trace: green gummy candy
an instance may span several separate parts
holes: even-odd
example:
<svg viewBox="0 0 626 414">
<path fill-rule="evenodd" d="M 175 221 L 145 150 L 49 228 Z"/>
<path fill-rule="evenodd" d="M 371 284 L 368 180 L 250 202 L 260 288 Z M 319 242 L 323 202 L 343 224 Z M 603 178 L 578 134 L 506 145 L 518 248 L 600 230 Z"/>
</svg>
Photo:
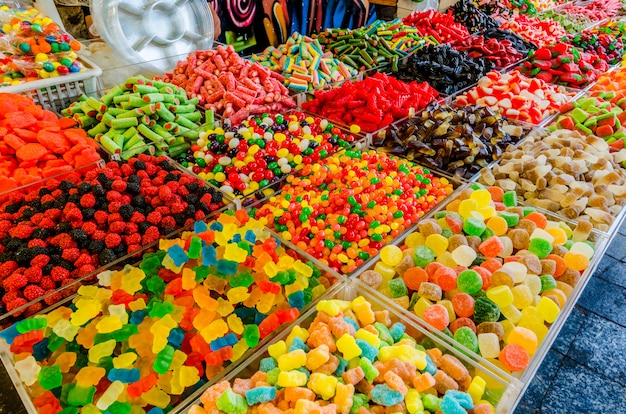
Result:
<svg viewBox="0 0 626 414">
<path fill-rule="evenodd" d="M 505 211 L 501 211 L 503 212 L 498 212 L 498 216 L 502 218 L 507 222 L 507 226 L 510 228 L 511 227 L 517 226 L 519 223 L 519 215 L 517 214 Z"/>
<path fill-rule="evenodd" d="M 474 315 L 475 323 L 479 324 L 483 322 L 497 322 L 500 317 L 500 310 L 497 304 L 492 301 L 486 297 L 479 297 L 475 299 L 474 310 Z"/>
<path fill-rule="evenodd" d="M 431 394 L 422 393 L 421 396 L 422 402 L 425 410 L 429 411 L 434 413 L 435 411 L 439 410 L 439 406 L 441 401 L 441 399 Z"/>
<path fill-rule="evenodd" d="M 275 368 L 267 372 L 267 379 L 266 379 L 268 384 L 274 386 L 277 384 L 279 375 L 281 371 L 279 368 Z"/>
<path fill-rule="evenodd" d="M 374 366 L 370 360 L 366 358 L 361 358 L 360 361 L 359 365 L 362 369 L 364 371 L 366 380 L 371 383 L 375 380 L 374 379 L 378 377 L 379 373 L 378 369 Z"/>
<path fill-rule="evenodd" d="M 531 213 L 535 212 L 537 211 L 535 207 L 527 206 L 526 206 L 522 208 L 523 214 L 524 218 L 525 217 Z"/>
<path fill-rule="evenodd" d="M 247 402 L 243 396 L 236 393 L 229 389 L 228 389 L 218 397 L 216 401 L 216 405 L 218 409 L 225 412 L 229 414 L 244 414 L 247 412 L 248 408 Z"/>
<path fill-rule="evenodd" d="M 557 285 L 555 280 L 553 276 L 549 274 L 544 275 L 540 276 L 541 284 L 541 293 L 548 290 L 555 289 Z"/>
<path fill-rule="evenodd" d="M 589 114 L 585 111 L 580 108 L 575 108 L 570 114 L 571 117 L 578 123 L 583 123 L 589 116 Z"/>
<path fill-rule="evenodd" d="M 472 329 L 466 326 L 458 328 L 455 332 L 453 337 L 455 341 L 456 341 L 467 348 L 473 352 L 478 352 L 479 350 L 478 343 L 478 339 L 476 335 L 472 330 Z"/>
<path fill-rule="evenodd" d="M 402 278 L 393 279 L 388 281 L 388 286 L 390 290 L 392 298 L 399 298 L 408 295 L 408 290 L 406 284 Z"/>
<path fill-rule="evenodd" d="M 83 406 L 92 403 L 96 391 L 96 387 L 92 386 L 88 387 L 81 387 L 75 384 L 75 385 L 69 392 L 67 397 L 67 401 L 69 405 L 74 406 Z"/>
<path fill-rule="evenodd" d="M 51 390 L 56 388 L 62 385 L 63 377 L 61 370 L 59 365 L 53 365 L 51 366 L 42 366 L 40 371 L 38 375 L 38 382 L 43 389 L 47 390 Z"/>
<path fill-rule="evenodd" d="M 352 406 L 349 413 L 352 414 L 357 414 L 359 411 L 361 407 L 369 408 L 369 398 L 368 396 L 364 394 L 357 393 L 353 395 L 352 400 Z"/>
<path fill-rule="evenodd" d="M 481 236 L 486 229 L 486 225 L 483 220 L 473 217 L 469 217 L 464 221 L 463 226 L 463 231 L 467 234 L 471 236 Z"/>
<path fill-rule="evenodd" d="M 506 207 L 513 207 L 517 206 L 517 194 L 513 191 L 508 191 L 503 194 L 502 202 L 503 202 Z"/>
<path fill-rule="evenodd" d="M 433 250 L 426 246 L 419 246 L 415 248 L 413 257 L 415 265 L 423 268 L 430 263 L 435 259 L 435 254 Z"/>
<path fill-rule="evenodd" d="M 107 413 L 114 414 L 130 414 L 132 410 L 132 405 L 129 403 L 116 401 L 108 407 L 106 411 Z"/>
<path fill-rule="evenodd" d="M 379 322 L 374 323 L 374 328 L 378 331 L 380 340 L 386 342 L 390 344 L 394 343 L 393 337 L 390 332 L 388 328 L 383 324 Z"/>
<path fill-rule="evenodd" d="M 528 249 L 531 253 L 537 255 L 541 259 L 547 257 L 552 251 L 552 244 L 547 240 L 539 238 L 533 238 L 530 242 Z"/>
</svg>

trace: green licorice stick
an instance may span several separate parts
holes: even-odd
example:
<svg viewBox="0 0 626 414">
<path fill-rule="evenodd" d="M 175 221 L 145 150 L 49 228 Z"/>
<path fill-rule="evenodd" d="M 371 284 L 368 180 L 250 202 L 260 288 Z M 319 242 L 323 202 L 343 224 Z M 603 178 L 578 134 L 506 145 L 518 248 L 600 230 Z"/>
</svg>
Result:
<svg viewBox="0 0 626 414">
<path fill-rule="evenodd" d="M 81 110 L 82 110 L 85 115 L 94 116 L 98 113 L 98 111 L 90 106 L 87 102 L 81 102 L 80 105 Z"/>
<path fill-rule="evenodd" d="M 94 137 L 99 134 L 102 134 L 108 131 L 109 127 L 103 122 L 100 122 L 92 128 L 87 131 L 87 134 L 92 137 Z"/>
<path fill-rule="evenodd" d="M 134 85 L 133 86 L 133 91 L 139 93 L 143 95 L 154 93 L 159 93 L 159 89 L 153 86 L 152 86 L 136 84 Z"/>
<path fill-rule="evenodd" d="M 133 118 L 117 118 L 111 121 L 110 123 L 112 128 L 117 129 L 126 129 L 133 126 L 137 126 L 139 123 L 137 118 L 135 117 L 131 117 Z"/>
<path fill-rule="evenodd" d="M 205 122 L 210 129 L 214 129 L 215 125 L 215 117 L 214 110 L 207 110 L 205 113 Z"/>
<path fill-rule="evenodd" d="M 118 95 L 113 97 L 112 102 L 115 104 L 119 104 L 123 102 L 128 102 L 129 98 L 130 98 L 129 94 L 124 94 L 122 95 Z"/>
<path fill-rule="evenodd" d="M 135 127 L 131 127 L 127 129 L 126 130 L 123 134 L 126 139 L 129 139 L 138 133 L 137 129 Z"/>
<path fill-rule="evenodd" d="M 127 110 L 120 108 L 111 107 L 106 110 L 106 113 L 108 113 L 113 116 L 116 117 L 119 115 L 127 112 Z"/>
<path fill-rule="evenodd" d="M 129 98 L 128 105 L 127 109 L 139 108 L 145 105 L 145 101 L 140 97 L 136 96 L 132 96 L 130 97 Z"/>
<path fill-rule="evenodd" d="M 176 157 L 187 151 L 191 148 L 191 144 L 187 143 L 177 146 L 173 146 L 169 148 L 168 152 L 170 157 Z"/>
<path fill-rule="evenodd" d="M 153 131 L 158 134 L 167 141 L 169 145 L 170 141 L 170 140 L 174 140 L 176 138 L 171 134 L 159 124 L 155 124 L 152 128 Z"/>
<path fill-rule="evenodd" d="M 167 122 L 174 122 L 175 120 L 175 115 L 166 108 L 164 104 L 158 103 L 156 106 L 156 111 L 160 118 L 166 121 Z"/>
<path fill-rule="evenodd" d="M 158 90 L 158 92 L 162 93 L 163 94 L 170 94 L 168 95 L 174 94 L 174 89 L 169 85 L 163 84 L 163 86 L 160 86 Z"/>
<path fill-rule="evenodd" d="M 106 111 L 107 107 L 105 104 L 98 100 L 92 97 L 88 97 L 90 98 L 87 98 L 86 103 L 95 110 L 102 113 Z"/>
<path fill-rule="evenodd" d="M 180 113 L 175 116 L 179 117 L 183 117 L 197 124 L 200 123 L 202 116 L 200 112 L 196 111 L 192 112 L 186 113 Z"/>
<path fill-rule="evenodd" d="M 135 108 L 126 111 L 123 113 L 116 116 L 116 119 L 131 118 L 136 118 L 144 115 L 143 111 L 139 108 Z"/>
<path fill-rule="evenodd" d="M 163 102 L 164 98 L 164 95 L 160 93 L 152 93 L 144 95 L 143 96 L 142 98 L 144 102 L 143 104 L 145 104 L 145 102 L 152 103 L 159 102 Z"/>
<path fill-rule="evenodd" d="M 107 106 L 110 106 L 113 101 L 114 103 L 114 98 L 119 96 L 123 94 L 123 90 L 117 85 L 116 84 L 115 86 L 101 98 L 102 103 Z"/>
<path fill-rule="evenodd" d="M 193 112 L 196 110 L 196 106 L 192 104 L 186 104 L 182 105 L 169 105 L 168 108 L 170 111 L 176 114 L 187 113 Z"/>
<path fill-rule="evenodd" d="M 164 138 L 160 135 L 157 133 L 153 131 L 145 125 L 141 124 L 137 128 L 139 132 L 140 133 L 145 137 L 154 142 L 164 142 Z"/>
<path fill-rule="evenodd" d="M 117 154 L 121 152 L 121 148 L 109 137 L 106 135 L 102 135 L 100 138 L 100 142 L 106 150 L 110 152 L 110 153 Z"/>
<path fill-rule="evenodd" d="M 106 126 L 111 127 L 111 122 L 115 120 L 116 118 L 112 115 L 108 113 L 104 113 L 102 117 L 102 120 L 101 120 Z"/>
<path fill-rule="evenodd" d="M 83 129 L 84 129 L 93 125 L 97 122 L 96 118 L 90 116 L 82 115 L 75 114 L 72 118 L 77 121 L 78 125 Z"/>
<path fill-rule="evenodd" d="M 113 140 L 117 145 L 120 149 L 123 148 L 125 140 L 124 136 L 121 134 L 116 134 L 118 135 L 114 135 Z"/>
<path fill-rule="evenodd" d="M 135 135 L 125 141 L 123 147 L 123 151 L 125 151 L 129 150 L 138 144 L 145 145 L 145 142 L 141 136 L 137 133 L 135 133 Z"/>
<path fill-rule="evenodd" d="M 175 137 L 171 142 L 168 142 L 168 143 L 171 147 L 183 145 L 183 144 L 187 143 L 184 137 L 180 136 L 177 136 L 179 137 Z"/>
<path fill-rule="evenodd" d="M 175 122 L 182 126 L 183 126 L 187 128 L 192 129 L 198 128 L 198 125 L 188 119 L 184 117 L 179 116 L 175 116 Z"/>
<path fill-rule="evenodd" d="M 151 155 L 154 155 L 155 151 L 155 148 L 151 146 L 140 145 L 136 146 L 136 147 L 124 152 L 120 155 L 122 159 L 127 160 L 135 156 L 146 152 Z"/>
<path fill-rule="evenodd" d="M 163 102 L 169 104 L 178 105 L 182 102 L 181 101 L 177 96 L 168 94 L 163 94 Z"/>
<path fill-rule="evenodd" d="M 156 113 L 156 104 L 154 104 L 150 103 L 141 107 L 141 109 L 145 114 L 150 115 L 151 115 Z"/>
</svg>

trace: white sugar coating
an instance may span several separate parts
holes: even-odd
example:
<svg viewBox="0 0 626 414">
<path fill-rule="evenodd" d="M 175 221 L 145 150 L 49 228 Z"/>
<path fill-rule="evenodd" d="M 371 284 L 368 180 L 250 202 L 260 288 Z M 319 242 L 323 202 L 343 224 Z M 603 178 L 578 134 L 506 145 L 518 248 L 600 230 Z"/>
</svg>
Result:
<svg viewBox="0 0 626 414">
<path fill-rule="evenodd" d="M 570 249 L 570 252 L 574 253 L 578 253 L 583 255 L 590 259 L 593 255 L 594 254 L 594 250 L 589 244 L 582 242 L 575 242 Z"/>
</svg>

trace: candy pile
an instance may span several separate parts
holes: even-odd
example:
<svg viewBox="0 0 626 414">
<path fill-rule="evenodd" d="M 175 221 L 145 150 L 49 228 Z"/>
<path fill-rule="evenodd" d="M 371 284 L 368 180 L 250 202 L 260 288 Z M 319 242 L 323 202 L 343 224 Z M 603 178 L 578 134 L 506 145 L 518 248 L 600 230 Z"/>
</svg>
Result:
<svg viewBox="0 0 626 414">
<path fill-rule="evenodd" d="M 407 81 L 417 80 L 427 82 L 440 93 L 450 95 L 455 93 L 474 84 L 484 75 L 494 68 L 494 62 L 484 58 L 470 58 L 467 53 L 458 51 L 448 44 L 438 46 L 428 45 L 407 58 L 406 62 L 400 65 L 399 70 L 396 75 L 399 79 Z"/>
<path fill-rule="evenodd" d="M 190 150 L 176 158 L 185 167 L 225 192 L 240 196 L 247 196 L 258 190 L 264 190 L 268 185 L 276 183 L 284 176 L 307 165 L 317 162 L 340 149 L 349 148 L 359 137 L 336 126 L 324 119 L 310 116 L 300 112 L 294 112 L 287 115 L 265 115 L 250 118 L 241 124 L 223 128 L 211 129 L 201 132 L 199 137 Z M 353 125 L 354 134 L 359 132 L 359 128 Z"/>
<path fill-rule="evenodd" d="M 500 157 L 508 145 L 517 143 L 525 133 L 522 127 L 508 124 L 501 114 L 483 106 L 465 106 L 458 108 L 452 108 L 447 105 L 432 105 L 418 115 L 388 129 L 382 142 L 373 144 L 383 146 L 382 150 L 397 155 L 401 155 L 426 167 L 440 169 L 461 177 L 469 178 Z"/>
<path fill-rule="evenodd" d="M 81 44 L 60 28 L 57 24 L 34 8 L 12 8 L 3 4 L 0 9 L 0 22 L 2 26 L 0 33 L 0 79 L 0 86 L 14 85 L 26 81 L 66 75 L 83 70 L 83 65 L 77 58 L 76 51 L 81 50 Z"/>
<path fill-rule="evenodd" d="M 339 122 L 346 125 L 358 124 L 364 132 L 373 132 L 388 125 L 397 120 L 408 116 L 415 111 L 421 110 L 438 96 L 438 92 L 425 82 L 421 83 L 415 82 L 405 83 L 383 73 L 378 73 L 359 82 L 347 82 L 334 89 L 316 92 L 313 100 L 301 104 L 304 110 L 317 114 L 332 121 Z"/>
<path fill-rule="evenodd" d="M 467 28 L 470 33 L 479 33 L 485 30 L 498 28 L 500 24 L 490 16 L 486 14 L 476 6 L 476 4 L 469 0 L 461 0 L 452 5 L 450 9 L 454 18 L 454 21 L 461 23 Z"/>
<path fill-rule="evenodd" d="M 593 31 L 587 31 L 574 35 L 568 40 L 572 45 L 581 49 L 587 52 L 594 53 L 604 60 L 610 65 L 614 65 L 620 63 L 624 54 L 625 50 L 622 38 L 620 37 L 616 37 L 610 34 Z"/>
<path fill-rule="evenodd" d="M 538 124 L 548 116 L 557 112 L 560 107 L 574 96 L 574 92 L 566 92 L 563 88 L 548 84 L 541 80 L 529 78 L 516 71 L 504 74 L 497 72 L 491 72 L 479 80 L 477 86 L 456 98 L 455 105 L 462 106 L 478 104 L 500 111 L 509 119 L 525 121 L 534 124 Z"/>
<path fill-rule="evenodd" d="M 597 82 L 590 88 L 589 93 L 593 96 L 597 96 L 607 101 L 609 101 L 616 106 L 622 106 L 626 100 L 622 100 L 626 97 L 626 68 L 619 68 L 599 76 Z"/>
<path fill-rule="evenodd" d="M 593 256 L 595 247 L 590 235 L 592 228 L 588 222 L 580 222 L 574 230 L 566 224 L 527 207 L 516 207 L 515 192 L 504 192 L 499 188 L 480 189 L 476 187 L 463 192 L 432 219 L 419 222 L 417 231 L 407 236 L 403 246 L 388 245 L 380 251 L 380 262 L 359 276 L 362 281 L 380 291 L 436 328 L 447 332 L 460 344 L 488 359 L 511 372 L 523 371 L 548 332 L 548 327 L 554 322 Z"/>
<path fill-rule="evenodd" d="M 513 64 L 519 61 L 523 58 L 522 54 L 514 47 L 510 40 L 500 40 L 493 38 L 486 38 L 482 36 L 470 36 L 462 40 L 452 43 L 452 47 L 456 50 L 466 52 L 469 58 L 484 58 L 493 62 L 495 68 L 504 68 Z"/>
<path fill-rule="evenodd" d="M 175 156 L 187 150 L 190 146 L 189 142 L 198 136 L 198 130 L 202 122 L 202 115 L 196 108 L 198 98 L 188 99 L 184 90 L 177 86 L 156 80 L 150 80 L 140 76 L 127 79 L 124 84 L 117 85 L 99 99 L 83 96 L 61 112 L 64 116 L 73 119 L 103 146 L 108 151 L 113 154 L 122 154 L 127 159 L 146 150 L 146 145 L 150 144 L 160 151 Z"/>
<path fill-rule="evenodd" d="M 578 131 L 556 130 L 544 137 L 539 133 L 531 134 L 520 146 L 505 153 L 498 164 L 492 170 L 482 169 L 479 182 L 488 185 L 495 185 L 506 191 L 515 191 L 518 197 L 533 205 L 559 214 L 569 219 L 590 221 L 594 227 L 602 231 L 607 230 L 621 210 L 626 198 L 626 173 L 622 167 L 616 163 L 626 159 L 626 150 L 611 154 L 609 145 L 602 139 L 592 135 L 582 136 Z"/>
<path fill-rule="evenodd" d="M 204 217 L 224 205 L 220 193 L 204 186 L 201 181 L 174 169 L 166 159 L 142 155 L 127 162 L 109 162 L 104 169 L 86 172 L 84 181 L 77 179 L 60 181 L 50 180 L 40 189 L 25 195 L 18 194 L 16 200 L 5 203 L 0 214 L 0 279 L 4 292 L 1 300 L 7 311 L 15 309 L 75 279 L 86 275 L 98 268 L 139 250 L 169 233 Z M 46 299 L 47 304 L 55 303 L 58 297 L 52 296 Z"/>
<path fill-rule="evenodd" d="M 318 34 L 317 39 L 326 52 L 331 52 L 337 58 L 349 66 L 361 69 L 370 69 L 377 66 L 381 71 L 396 69 L 399 59 L 413 52 L 423 46 L 427 42 L 418 33 L 416 28 L 403 25 L 400 20 L 388 26 L 378 20 L 366 28 L 356 30 L 334 29 L 328 29 Z"/>
<path fill-rule="evenodd" d="M 540 48 L 534 52 L 530 54 L 528 60 L 523 63 L 519 68 L 520 72 L 528 77 L 540 79 L 546 82 L 580 89 L 595 81 L 600 73 L 606 72 L 609 68 L 608 63 L 597 55 L 593 53 L 583 52 L 576 48 L 565 43 L 558 43 L 560 44 Z"/>
<path fill-rule="evenodd" d="M 468 29 L 460 23 L 456 22 L 451 12 L 444 14 L 432 9 L 427 11 L 415 12 L 403 19 L 404 24 L 416 27 L 421 35 L 425 37 L 432 37 L 439 43 L 446 43 L 463 39 L 469 35 Z"/>
<path fill-rule="evenodd" d="M 581 98 L 572 103 L 568 104 L 561 108 L 561 112 L 567 112 L 558 117 L 549 129 L 555 130 L 560 129 L 577 130 L 583 134 L 588 135 L 595 135 L 605 139 L 611 148 L 620 149 L 624 149 L 624 138 L 626 138 L 626 127 L 622 127 L 622 122 L 626 122 L 626 112 L 624 112 L 622 107 L 626 108 L 626 101 L 621 102 L 621 107 L 611 103 L 610 99 L 615 98 L 615 93 L 609 92 L 599 92 L 597 97 L 589 97 Z"/>
<path fill-rule="evenodd" d="M 231 46 L 224 47 L 220 45 L 214 50 L 191 52 L 185 61 L 179 61 L 174 71 L 157 79 L 182 87 L 191 99 L 197 97 L 200 105 L 226 118 L 230 118 L 233 123 L 239 123 L 252 114 L 258 114 L 271 111 L 278 112 L 296 107 L 295 101 L 289 95 L 289 91 L 283 84 L 283 77 L 256 63 L 251 62 L 240 57 Z"/>
<path fill-rule="evenodd" d="M 524 39 L 540 47 L 549 45 L 559 43 L 563 37 L 567 35 L 565 29 L 557 22 L 550 18 L 544 19 L 535 18 L 524 15 L 517 15 L 503 22 L 499 29 L 509 30 L 519 35 Z"/>
<path fill-rule="evenodd" d="M 537 48 L 537 46 L 531 42 L 525 40 L 517 34 L 507 30 L 495 29 L 490 29 L 480 34 L 487 39 L 496 39 L 500 41 L 508 40 L 517 51 L 523 55 L 527 55 L 529 51 Z"/>
<path fill-rule="evenodd" d="M 255 374 L 235 379 L 232 385 L 224 380 L 207 389 L 200 398 L 201 405 L 191 406 L 190 414 L 258 412 L 262 413 L 285 412 L 303 413 L 396 412 L 420 413 L 425 412 L 489 414 L 497 402 L 500 389 L 487 385 L 486 380 L 451 353 L 444 354 L 425 339 L 419 344 L 403 322 L 393 323 L 387 310 L 376 311 L 362 295 L 351 301 L 333 300 L 319 302 L 315 317 L 307 328 L 294 327 L 286 339 L 271 344 L 265 357 L 254 365 Z"/>
<path fill-rule="evenodd" d="M 559 11 L 559 12 L 571 15 L 578 15 L 585 16 L 594 21 L 603 20 L 615 16 L 621 7 L 621 3 L 620 0 L 605 0 L 601 1 L 593 1 L 582 6 L 574 3 L 565 4 Z"/>
<path fill-rule="evenodd" d="M 65 119 L 58 119 L 57 115 L 35 104 L 32 99 L 14 94 L 0 93 L 0 192 L 5 192 L 24 185 L 92 164 L 100 159 L 97 143 L 88 137 L 83 130 L 75 128 L 76 122 Z"/>
<path fill-rule="evenodd" d="M 333 56 L 331 52 L 324 52 L 318 40 L 295 33 L 286 42 L 277 47 L 270 46 L 260 54 L 252 54 L 251 60 L 257 62 L 273 71 L 281 74 L 284 78 L 284 84 L 290 89 L 296 92 L 302 92 L 315 89 L 356 76 L 358 72 L 354 67 L 345 64 Z"/>
<path fill-rule="evenodd" d="M 49 313 L 19 322 L 1 334 L 18 358 L 14 366 L 41 412 L 57 412 L 65 408 L 95 405 L 99 410 L 111 412 L 146 412 L 150 406 L 162 409 L 180 402 L 184 392 L 192 387 L 201 385 L 221 371 L 222 367 L 242 357 L 246 351 L 284 324 L 295 320 L 304 306 L 323 292 L 333 281 L 283 247 L 257 222 L 248 218 L 244 211 L 223 215 L 208 225 L 197 221 L 192 232 L 186 232 L 181 239 L 160 241 L 161 251 L 145 256 L 139 267 L 127 266 L 121 271 L 106 271 L 99 274 L 97 286 L 81 286 L 71 305 L 58 307 Z"/>
<path fill-rule="evenodd" d="M 453 186 L 447 179 L 434 176 L 431 172 L 410 162 L 373 151 L 348 151 L 331 156 L 322 163 L 306 166 L 295 176 L 289 176 L 281 193 L 270 198 L 268 202 L 251 213 L 299 247 L 329 266 L 345 274 L 352 272 L 361 264 L 446 197 L 453 191 Z"/>
<path fill-rule="evenodd" d="M 589 17 L 581 15 L 572 15 L 564 14 L 550 10 L 540 14 L 537 18 L 544 19 L 551 19 L 560 24 L 567 32 L 571 34 L 575 34 L 580 32 L 584 30 L 593 24 L 592 20 Z"/>
</svg>

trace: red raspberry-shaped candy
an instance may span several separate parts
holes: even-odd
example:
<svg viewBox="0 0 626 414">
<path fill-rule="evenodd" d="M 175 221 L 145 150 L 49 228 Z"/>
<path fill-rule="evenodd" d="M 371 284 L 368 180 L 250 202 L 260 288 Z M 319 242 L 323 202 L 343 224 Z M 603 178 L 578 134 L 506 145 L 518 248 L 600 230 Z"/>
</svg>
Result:
<svg viewBox="0 0 626 414">
<path fill-rule="evenodd" d="M 90 193 L 87 193 L 82 196 L 80 201 L 80 205 L 85 208 L 90 208 L 94 207 L 96 203 L 96 199 L 94 195 Z"/>
<path fill-rule="evenodd" d="M 120 201 L 121 197 L 121 195 L 118 191 L 112 190 L 111 190 L 106 194 L 107 201 L 111 202 L 115 202 Z"/>
<path fill-rule="evenodd" d="M 149 180 L 145 180 L 148 182 L 144 185 L 142 183 L 142 194 L 146 196 L 156 196 L 159 192 L 159 188 L 150 184 Z"/>
<path fill-rule="evenodd" d="M 171 204 L 170 207 L 172 214 L 179 214 L 184 212 L 187 207 L 187 204 L 185 203 L 173 203 L 175 204 Z"/>
<path fill-rule="evenodd" d="M 7 302 L 6 305 L 7 312 L 10 312 L 28 303 L 25 299 L 22 298 L 18 298 L 10 302 Z M 13 315 L 17 317 L 17 314 Z"/>
<path fill-rule="evenodd" d="M 72 208 L 64 214 L 65 221 L 67 222 L 82 221 L 83 219 L 82 213 L 80 209 L 76 208 Z"/>
<path fill-rule="evenodd" d="M 68 248 L 70 249 L 65 249 L 62 254 L 63 259 L 68 261 L 73 262 L 79 258 L 80 254 L 80 250 L 77 248 Z"/>
<path fill-rule="evenodd" d="M 137 233 L 133 233 L 124 237 L 124 240 L 127 245 L 138 244 L 142 243 L 141 242 L 141 235 Z"/>
<path fill-rule="evenodd" d="M 43 276 L 42 273 L 42 269 L 38 267 L 32 267 L 30 268 L 25 270 L 24 275 L 28 280 L 29 283 L 32 283 L 39 284 Z"/>
<path fill-rule="evenodd" d="M 74 267 L 79 267 L 92 264 L 92 258 L 89 254 L 85 253 L 82 253 L 74 263 Z"/>
<path fill-rule="evenodd" d="M 42 268 L 48 264 L 50 259 L 48 255 L 42 254 L 40 254 L 36 256 L 31 260 L 30 265 L 33 267 L 38 267 Z"/>
<path fill-rule="evenodd" d="M 152 164 L 146 164 L 146 171 L 148 175 L 152 177 L 153 176 L 159 171 L 159 168 L 156 166 Z"/>
<path fill-rule="evenodd" d="M 122 180 L 115 180 L 112 184 L 112 190 L 116 191 L 120 193 L 124 192 L 126 190 L 127 186 L 126 182 L 125 182 Z"/>
<path fill-rule="evenodd" d="M 43 213 L 36 213 L 36 214 L 32 216 L 30 220 L 32 224 L 38 225 L 44 218 L 45 217 Z"/>
<path fill-rule="evenodd" d="M 60 266 L 56 266 L 52 268 L 51 275 L 50 275 L 53 281 L 60 282 L 70 277 L 70 271 Z"/>
<path fill-rule="evenodd" d="M 129 244 L 127 250 L 129 254 L 133 252 L 135 252 L 141 249 L 143 247 L 139 244 Z"/>
<path fill-rule="evenodd" d="M 25 298 L 29 301 L 35 300 L 36 299 L 44 295 L 45 291 L 41 287 L 34 285 L 30 285 L 25 288 L 23 293 Z"/>
<path fill-rule="evenodd" d="M 43 309 L 43 305 L 41 302 L 37 302 L 27 307 L 24 313 L 27 317 L 31 316 L 39 312 Z"/>
<path fill-rule="evenodd" d="M 158 193 L 159 197 L 162 200 L 167 202 L 172 196 L 172 192 L 170 188 L 166 186 L 162 186 L 161 188 L 160 186 Z"/>
<path fill-rule="evenodd" d="M 53 202 L 55 201 L 55 197 L 51 194 L 45 194 L 41 199 L 41 203 L 44 204 L 49 202 Z"/>
<path fill-rule="evenodd" d="M 133 174 L 134 172 L 133 168 L 128 164 L 123 164 L 120 169 L 122 174 L 127 177 Z"/>
<path fill-rule="evenodd" d="M 121 242 L 121 237 L 119 234 L 111 233 L 105 237 L 105 243 L 108 248 L 112 249 L 118 247 Z"/>
<path fill-rule="evenodd" d="M 120 200 L 123 206 L 124 205 L 130 204 L 132 200 L 130 196 L 128 195 L 123 194 Z"/>
<path fill-rule="evenodd" d="M 108 215 L 106 212 L 102 211 L 96 211 L 94 215 L 94 218 L 96 222 L 100 225 L 101 225 L 107 222 L 108 220 Z"/>
<path fill-rule="evenodd" d="M 165 229 L 172 229 L 176 228 L 176 222 L 173 216 L 167 216 L 166 218 L 165 216 L 161 222 L 161 226 Z"/>
<path fill-rule="evenodd" d="M 87 235 L 91 235 L 97 230 L 97 226 L 95 223 L 91 222 L 87 222 L 82 224 L 81 228 Z"/>
<path fill-rule="evenodd" d="M 95 267 L 93 265 L 89 264 L 85 264 L 77 269 L 76 272 L 76 276 L 79 277 L 85 276 L 95 271 Z"/>
<path fill-rule="evenodd" d="M 178 189 L 177 190 L 177 194 L 182 197 L 187 197 L 189 194 L 189 190 L 183 185 L 179 185 Z"/>
<path fill-rule="evenodd" d="M 161 222 L 162 218 L 161 214 L 156 211 L 152 211 L 154 212 L 149 213 L 147 217 L 147 221 L 152 224 L 157 225 Z"/>
<path fill-rule="evenodd" d="M 21 291 L 12 291 L 5 293 L 2 297 L 2 302 L 7 303 L 11 302 L 17 299 L 22 297 Z"/>
<path fill-rule="evenodd" d="M 52 279 L 50 276 L 44 276 L 40 282 L 39 285 L 45 290 L 53 289 L 56 288 L 56 284 Z"/>
<path fill-rule="evenodd" d="M 136 175 L 143 180 L 148 179 L 149 181 L 149 177 L 146 171 L 140 170 L 141 171 L 137 171 Z M 144 185 L 142 184 L 141 186 L 143 187 Z"/>
<path fill-rule="evenodd" d="M 138 231 L 138 225 L 134 223 L 126 223 L 125 234 L 130 235 L 136 234 Z"/>
<path fill-rule="evenodd" d="M 29 248 L 38 247 L 47 247 L 47 246 L 46 242 L 40 239 L 33 239 L 28 242 L 28 246 Z"/>
<path fill-rule="evenodd" d="M 21 223 L 9 231 L 9 233 L 12 237 L 21 239 L 25 239 L 29 238 L 35 229 L 35 228 L 30 226 Z"/>
<path fill-rule="evenodd" d="M 130 220 L 133 223 L 141 223 L 145 221 L 146 219 L 146 218 L 143 214 L 136 211 L 132 213 Z"/>
<path fill-rule="evenodd" d="M 152 179 L 152 184 L 157 186 L 161 186 L 164 185 L 164 177 L 162 176 L 158 176 Z"/>
<path fill-rule="evenodd" d="M 163 200 L 161 200 L 161 198 L 157 196 L 153 197 L 149 200 L 149 202 L 151 207 L 155 208 L 155 209 L 164 204 Z M 148 201 L 148 198 L 146 198 L 146 201 Z"/>
<path fill-rule="evenodd" d="M 118 213 L 122 205 L 122 203 L 118 201 L 113 201 L 108 203 L 108 209 L 109 213 Z"/>
<path fill-rule="evenodd" d="M 73 249 L 77 247 L 77 243 L 67 234 L 63 234 L 59 241 L 59 245 L 58 246 L 62 249 Z"/>
<path fill-rule="evenodd" d="M 45 217 L 48 218 L 52 220 L 56 220 L 57 219 L 61 216 L 62 212 L 60 209 L 53 208 L 53 209 L 46 210 L 44 213 Z"/>
<path fill-rule="evenodd" d="M 52 219 L 48 218 L 44 218 L 44 220 L 43 218 L 39 224 L 39 226 L 40 228 L 49 230 L 53 229 L 55 225 L 55 223 Z"/>
<path fill-rule="evenodd" d="M 115 222 L 110 224 L 109 229 L 110 232 L 119 234 L 124 233 L 125 227 L 126 229 L 126 225 L 127 224 L 122 221 L 117 221 Z"/>
<path fill-rule="evenodd" d="M 104 231 L 100 230 L 96 230 L 91 236 L 92 240 L 104 240 L 106 236 L 106 234 Z"/>
<path fill-rule="evenodd" d="M 9 261 L 2 263 L 0 266 L 0 280 L 2 280 L 10 276 L 18 267 L 18 266 L 17 262 L 13 261 Z"/>
<path fill-rule="evenodd" d="M 162 215 L 164 217 L 171 214 L 171 211 L 169 207 L 165 206 L 160 206 L 155 209 L 155 211 L 156 211 Z"/>
<path fill-rule="evenodd" d="M 50 289 L 47 289 L 44 294 L 48 294 L 53 293 L 44 299 L 44 302 L 48 305 L 52 305 L 57 303 L 64 298 L 60 292 L 52 293 L 54 291 L 54 288 Z"/>
<path fill-rule="evenodd" d="M 120 221 L 124 221 L 123 220 L 122 216 L 118 213 L 113 213 L 109 215 L 108 222 L 109 224 Z"/>
<path fill-rule="evenodd" d="M 14 224 L 9 220 L 3 220 L 1 221 L 0 222 L 0 232 L 7 232 L 12 229 Z"/>
<path fill-rule="evenodd" d="M 170 188 L 173 194 L 177 192 L 180 185 L 177 181 L 170 181 L 166 183 L 166 186 Z"/>
<path fill-rule="evenodd" d="M 195 214 L 195 219 L 196 221 L 201 220 L 206 216 L 205 212 L 201 210 L 197 210 Z"/>
<path fill-rule="evenodd" d="M 16 273 L 6 278 L 3 282 L 3 286 L 6 291 L 18 290 L 22 288 L 28 284 L 28 280 L 23 274 Z"/>
<path fill-rule="evenodd" d="M 145 235 L 154 240 L 158 240 L 160 237 L 161 236 L 158 228 L 154 226 L 151 226 L 146 230 Z"/>
</svg>

